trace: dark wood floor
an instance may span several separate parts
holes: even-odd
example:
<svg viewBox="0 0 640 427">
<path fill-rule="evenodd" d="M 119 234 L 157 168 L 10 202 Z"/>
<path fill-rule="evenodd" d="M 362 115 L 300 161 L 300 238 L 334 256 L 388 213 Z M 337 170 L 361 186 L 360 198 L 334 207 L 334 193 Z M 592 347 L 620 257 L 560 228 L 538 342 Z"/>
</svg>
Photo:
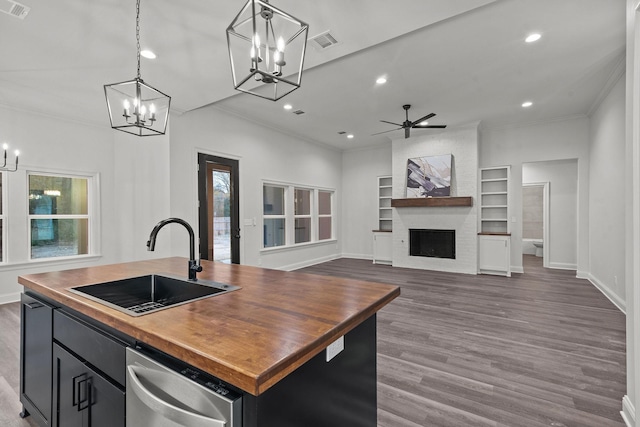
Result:
<svg viewBox="0 0 640 427">
<path fill-rule="evenodd" d="M 575 279 L 575 272 L 543 269 L 539 258 L 525 257 L 525 273 L 508 278 L 484 275 L 475 276 L 396 268 L 374 264 L 364 260 L 340 259 L 300 270 L 312 273 L 356 278 L 398 284 L 403 294 L 378 314 L 378 380 L 379 410 L 378 423 L 379 427 L 432 426 L 462 427 L 471 426 L 624 427 L 619 412 L 626 387 L 625 370 L 625 316 L 587 281 Z M 36 425 L 19 418 L 19 304 L 0 305 L 0 427 L 28 427 Z"/>
<path fill-rule="evenodd" d="M 626 388 L 625 316 L 588 281 L 575 278 L 575 272 L 544 269 L 540 258 L 526 255 L 524 273 L 508 278 L 485 275 L 466 275 L 397 268 L 374 264 L 364 260 L 341 259 L 299 270 L 305 272 L 385 282 L 400 285 L 402 294 L 378 314 L 378 425 L 386 427 L 421 426 L 519 426 L 588 427 L 625 426 L 619 413 Z"/>
</svg>

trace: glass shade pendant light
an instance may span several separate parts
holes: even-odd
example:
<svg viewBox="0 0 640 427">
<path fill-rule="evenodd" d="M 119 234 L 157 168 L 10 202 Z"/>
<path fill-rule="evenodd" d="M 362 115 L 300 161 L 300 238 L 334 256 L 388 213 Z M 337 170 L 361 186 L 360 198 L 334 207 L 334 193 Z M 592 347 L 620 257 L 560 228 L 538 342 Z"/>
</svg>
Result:
<svg viewBox="0 0 640 427">
<path fill-rule="evenodd" d="M 300 87 L 309 25 L 270 4 L 268 0 L 249 0 L 226 30 L 233 81 L 235 89 L 271 100 L 276 101 Z"/>
<path fill-rule="evenodd" d="M 140 0 L 136 1 L 136 32 L 137 54 L 137 77 L 133 80 L 107 85 L 103 85 L 112 128 L 139 136 L 161 135 L 165 134 L 168 120 L 171 98 L 167 95 L 145 83 L 141 78 L 140 69 L 140 59 L 141 55 L 140 42 Z"/>
</svg>

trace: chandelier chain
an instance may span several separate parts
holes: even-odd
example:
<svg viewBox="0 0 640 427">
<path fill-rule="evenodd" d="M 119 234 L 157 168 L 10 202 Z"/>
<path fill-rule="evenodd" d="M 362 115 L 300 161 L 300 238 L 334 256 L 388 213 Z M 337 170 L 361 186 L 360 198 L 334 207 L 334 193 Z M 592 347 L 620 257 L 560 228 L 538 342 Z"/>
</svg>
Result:
<svg viewBox="0 0 640 427">
<path fill-rule="evenodd" d="M 137 0 L 136 5 L 136 35 L 137 57 L 137 77 L 139 80 L 141 76 L 140 69 L 141 56 L 140 39 L 140 0 Z"/>
</svg>

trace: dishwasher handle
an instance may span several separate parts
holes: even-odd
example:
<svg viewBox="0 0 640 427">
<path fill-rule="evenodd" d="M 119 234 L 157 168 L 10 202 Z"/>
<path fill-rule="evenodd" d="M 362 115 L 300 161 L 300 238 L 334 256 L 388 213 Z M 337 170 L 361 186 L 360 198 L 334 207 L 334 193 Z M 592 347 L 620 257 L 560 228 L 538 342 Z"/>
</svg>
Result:
<svg viewBox="0 0 640 427">
<path fill-rule="evenodd" d="M 129 364 L 128 369 L 128 373 L 130 380 L 131 389 L 140 400 L 142 402 L 155 412 L 161 414 L 165 417 L 181 425 L 188 425 L 194 427 L 226 427 L 226 422 L 224 421 L 208 417 L 179 408 L 161 399 L 146 388 L 140 381 L 136 372 L 141 368 Z"/>
</svg>

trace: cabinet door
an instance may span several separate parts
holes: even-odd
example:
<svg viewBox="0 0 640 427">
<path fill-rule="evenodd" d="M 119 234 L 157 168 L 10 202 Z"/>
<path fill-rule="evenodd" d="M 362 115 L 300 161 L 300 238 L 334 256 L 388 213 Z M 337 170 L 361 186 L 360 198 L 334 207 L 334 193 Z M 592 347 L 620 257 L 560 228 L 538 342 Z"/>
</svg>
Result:
<svg viewBox="0 0 640 427">
<path fill-rule="evenodd" d="M 500 236 L 486 235 L 479 238 L 479 268 L 481 273 L 498 274 L 509 276 L 511 275 L 510 266 L 510 238 L 507 236 Z"/>
<path fill-rule="evenodd" d="M 53 418 L 53 427 L 80 427 L 85 426 L 88 418 L 89 378 L 86 366 L 72 355 L 54 343 L 53 349 L 54 381 L 54 402 L 57 412 Z"/>
<path fill-rule="evenodd" d="M 58 411 L 54 419 L 53 427 L 74 427 L 78 426 L 91 427 L 125 427 L 125 393 L 102 377 L 71 354 L 56 344 L 53 351 L 55 384 L 54 391 L 54 401 Z"/>
<path fill-rule="evenodd" d="M 22 294 L 21 319 L 21 390 L 20 399 L 28 413 L 38 420 L 38 424 L 46 426 L 50 425 L 51 417 L 52 389 L 52 307 L 41 301 L 28 295 Z"/>
</svg>

